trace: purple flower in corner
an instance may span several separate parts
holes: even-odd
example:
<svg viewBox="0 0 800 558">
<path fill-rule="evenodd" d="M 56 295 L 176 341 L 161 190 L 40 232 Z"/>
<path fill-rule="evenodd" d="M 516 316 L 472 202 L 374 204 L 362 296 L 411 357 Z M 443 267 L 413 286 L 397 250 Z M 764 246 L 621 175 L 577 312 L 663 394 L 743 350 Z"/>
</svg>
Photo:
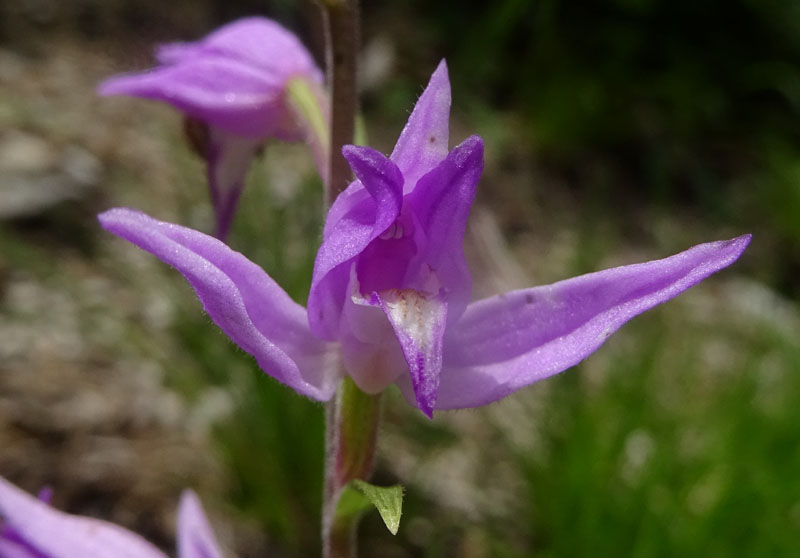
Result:
<svg viewBox="0 0 800 558">
<path fill-rule="evenodd" d="M 321 87 L 322 75 L 310 54 L 296 36 L 270 19 L 253 17 L 237 21 L 224 26 L 197 42 L 164 45 L 157 50 L 158 67 L 144 73 L 123 75 L 108 79 L 98 87 L 101 95 L 125 95 L 165 101 L 189 116 L 187 128 L 192 142 L 206 160 L 209 185 L 216 214 L 216 236 L 224 240 L 232 221 L 250 162 L 268 137 L 291 141 L 307 137 L 310 132 L 299 120 L 287 97 L 287 89 L 291 80 L 302 80 L 316 95 L 318 103 L 324 103 Z"/>
<path fill-rule="evenodd" d="M 72 515 L 56 510 L 44 502 L 26 493 L 0 477 L 0 558 L 166 558 L 165 554 L 138 535 L 113 524 L 97 519 Z M 182 495 L 179 508 L 177 525 L 178 537 L 178 558 L 221 558 L 222 555 L 197 497 L 193 492 L 187 491 Z"/>
<path fill-rule="evenodd" d="M 210 317 L 240 346 L 255 357 L 263 370 L 300 393 L 322 401 L 331 397 L 342 369 L 367 393 L 377 393 L 393 383 L 429 418 L 435 409 L 468 408 L 496 401 L 523 387 L 571 367 L 590 355 L 618 328 L 633 317 L 673 297 L 735 261 L 749 244 L 750 236 L 703 244 L 668 258 L 589 274 L 550 285 L 520 290 L 470 303 L 471 280 L 462 249 L 466 223 L 483 165 L 483 142 L 477 135 L 448 150 L 450 86 L 444 61 L 432 76 L 389 158 L 370 148 L 347 146 L 343 151 L 357 178 L 336 200 L 328 214 L 312 280 L 307 310 L 294 302 L 263 270 L 219 241 L 192 230 L 158 221 L 130 209 L 112 209 L 99 216 L 102 226 L 175 266 L 192 284 Z"/>
</svg>

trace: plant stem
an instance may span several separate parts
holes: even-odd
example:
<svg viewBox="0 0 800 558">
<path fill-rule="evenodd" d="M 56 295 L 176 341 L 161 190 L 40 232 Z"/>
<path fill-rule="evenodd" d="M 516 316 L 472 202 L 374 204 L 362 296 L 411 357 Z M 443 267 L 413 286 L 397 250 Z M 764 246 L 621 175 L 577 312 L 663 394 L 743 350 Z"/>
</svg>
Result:
<svg viewBox="0 0 800 558">
<path fill-rule="evenodd" d="M 335 397 L 326 406 L 326 450 L 322 516 L 322 558 L 353 558 L 356 552 L 355 539 L 356 520 L 337 514 L 339 499 L 348 482 L 356 478 L 367 480 L 373 465 L 380 412 L 379 395 L 371 396 L 361 391 L 349 377 L 345 376 L 338 389 Z M 340 151 L 344 145 L 353 143 L 357 110 L 357 57 L 360 38 L 357 0 L 319 0 L 325 32 L 325 41 L 327 80 L 330 90 L 330 142 L 328 156 L 326 194 L 326 207 L 330 207 L 338 195 L 347 187 L 351 174 L 349 166 Z"/>
<path fill-rule="evenodd" d="M 360 390 L 348 376 L 342 381 L 333 400 L 326 404 L 326 451 L 322 522 L 323 558 L 351 558 L 355 556 L 355 523 L 350 516 L 344 517 L 337 514 L 337 507 L 342 490 L 353 479 L 367 480 L 373 468 L 380 414 L 380 395 L 369 395 Z"/>
<path fill-rule="evenodd" d="M 339 194 L 347 187 L 351 175 L 349 167 L 341 152 L 342 146 L 353 142 L 357 107 L 357 57 L 360 40 L 360 36 L 357 0 L 320 0 L 324 19 L 328 81 L 331 92 L 331 112 L 330 116 L 331 138 L 328 173 L 329 180 L 327 205 L 330 206 Z"/>
</svg>

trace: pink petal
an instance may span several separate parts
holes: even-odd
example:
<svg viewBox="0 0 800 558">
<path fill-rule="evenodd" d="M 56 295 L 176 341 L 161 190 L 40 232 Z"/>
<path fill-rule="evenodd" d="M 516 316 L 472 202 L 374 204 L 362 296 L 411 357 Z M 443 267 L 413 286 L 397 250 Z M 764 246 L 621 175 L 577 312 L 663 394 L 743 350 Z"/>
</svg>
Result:
<svg viewBox="0 0 800 558">
<path fill-rule="evenodd" d="M 215 237 L 225 241 L 234 217 L 250 164 L 261 146 L 263 141 L 236 136 L 216 127 L 209 127 L 209 144 L 207 150 L 207 170 L 210 192 L 216 220 L 216 226 Z"/>
<path fill-rule="evenodd" d="M 467 220 L 483 168 L 483 140 L 477 136 L 472 136 L 453 149 L 441 163 L 420 179 L 416 187 L 408 196 L 407 200 L 425 235 L 424 247 L 418 257 L 421 263 L 426 264 L 437 276 L 447 294 L 449 319 L 453 321 L 460 316 L 469 300 L 471 291 L 471 276 L 464 257 L 463 244 Z M 420 289 L 420 284 L 412 287 Z"/>
<path fill-rule="evenodd" d="M 163 553 L 138 535 L 110 523 L 94 519 L 71 515 L 56 510 L 16 487 L 4 479 L 0 477 L 0 515 L 7 526 L 11 527 L 19 538 L 48 558 L 167 558 Z M 5 552 L 8 557 L 27 557 L 24 553 L 13 554 L 16 550 L 9 544 L 0 547 L 0 552 Z"/>
<path fill-rule="evenodd" d="M 437 409 L 474 407 L 498 400 L 523 387 L 569 368 L 590 355 L 614 332 L 631 318 L 675 296 L 737 260 L 749 243 L 751 236 L 746 235 L 731 240 L 702 244 L 666 259 L 615 268 L 562 281 L 552 285 L 521 290 L 493 297 L 471 304 L 462 317 L 448 333 L 445 343 L 445 364 L 442 374 Z"/>
<path fill-rule="evenodd" d="M 432 75 L 426 88 L 418 100 L 396 144 L 390 159 L 396 163 L 404 177 L 404 189 L 406 193 L 414 188 L 419 178 L 437 166 L 448 154 L 449 136 L 450 86 L 446 63 L 443 59 Z M 346 190 L 339 195 L 329 211 L 329 216 L 326 222 L 326 237 L 329 224 L 338 222 L 344 213 L 367 196 L 360 181 L 353 181 Z"/>
<path fill-rule="evenodd" d="M 190 229 L 159 221 L 137 211 L 118 207 L 101 214 L 99 220 L 104 228 L 153 254 L 182 273 L 193 287 L 212 320 L 240 347 L 256 358 L 262 370 L 299 393 L 318 400 L 328 400 L 334 392 L 337 379 L 331 361 L 331 353 L 328 345 L 314 337 L 308 326 L 305 309 L 296 303 L 259 267 L 215 238 Z"/>
<path fill-rule="evenodd" d="M 312 331 L 320 337 L 334 341 L 338 335 L 338 325 L 349 279 L 349 263 L 392 224 L 399 215 L 402 203 L 402 176 L 393 162 L 375 150 L 364 147 L 345 146 L 343 154 L 350 164 L 369 196 L 357 196 L 344 198 L 333 205 L 338 209 L 329 213 L 323 240 L 316 258 L 308 303 L 309 311 L 309 321 Z M 332 215 L 338 217 L 338 222 L 330 223 Z"/>
<path fill-rule="evenodd" d="M 295 35 L 276 22 L 265 18 L 251 17 L 238 20 L 221 27 L 199 41 L 187 43 L 174 43 L 161 46 L 157 52 L 157 59 L 164 64 L 172 64 L 179 63 L 193 57 L 208 54 L 217 54 L 242 61 L 262 70 L 281 76 L 284 81 L 294 75 L 309 75 L 320 84 L 322 80 L 322 75 L 308 51 Z"/>
<path fill-rule="evenodd" d="M 0 538 L 0 558 L 42 558 L 41 554 L 37 553 L 22 545 Z"/>
<path fill-rule="evenodd" d="M 217 56 L 193 57 L 177 65 L 160 67 L 144 73 L 124 75 L 108 79 L 99 86 L 98 91 L 101 95 L 125 95 L 164 101 L 189 115 L 236 134 L 253 138 L 262 138 L 285 132 L 288 117 L 282 101 L 284 81 L 238 60 Z"/>
<path fill-rule="evenodd" d="M 178 558 L 222 558 L 222 553 L 216 541 L 197 495 L 192 491 L 188 490 L 182 494 L 178 514 L 178 538 L 177 542 Z"/>
<path fill-rule="evenodd" d="M 418 101 L 409 119 L 398 140 L 390 158 L 398 165 L 405 179 L 405 192 L 412 190 L 419 179 L 442 161 L 448 153 L 449 131 L 449 118 L 451 99 L 450 85 L 446 63 L 443 59 L 431 77 L 428 85 Z"/>
</svg>

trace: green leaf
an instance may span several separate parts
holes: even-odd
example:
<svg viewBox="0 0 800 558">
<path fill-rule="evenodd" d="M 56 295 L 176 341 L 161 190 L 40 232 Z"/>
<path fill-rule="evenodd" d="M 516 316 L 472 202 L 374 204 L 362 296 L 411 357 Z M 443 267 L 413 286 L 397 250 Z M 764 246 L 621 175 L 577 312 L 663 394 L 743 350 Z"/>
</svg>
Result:
<svg viewBox="0 0 800 558">
<path fill-rule="evenodd" d="M 389 487 L 381 487 L 373 485 L 358 479 L 354 479 L 349 483 L 348 488 L 352 487 L 360 492 L 367 500 L 373 504 L 380 514 L 388 530 L 394 535 L 397 533 L 402 513 L 403 488 L 400 484 Z"/>
<path fill-rule="evenodd" d="M 336 522 L 346 525 L 350 525 L 354 522 L 372 505 L 369 499 L 360 492 L 348 484 L 343 490 L 338 500 L 336 512 Z"/>
</svg>

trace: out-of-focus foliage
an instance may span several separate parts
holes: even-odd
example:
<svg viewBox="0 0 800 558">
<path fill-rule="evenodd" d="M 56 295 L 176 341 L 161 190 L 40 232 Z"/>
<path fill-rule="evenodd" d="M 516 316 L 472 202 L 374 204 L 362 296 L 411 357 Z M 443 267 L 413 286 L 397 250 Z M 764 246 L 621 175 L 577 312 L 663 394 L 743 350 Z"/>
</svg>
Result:
<svg viewBox="0 0 800 558">
<path fill-rule="evenodd" d="M 622 0 L 614 2 L 501 0 L 493 3 L 444 1 L 414 3 L 425 20 L 423 35 L 429 39 L 426 47 L 449 56 L 456 89 L 492 105 L 522 111 L 537 148 L 566 158 L 582 151 L 623 150 L 620 154 L 647 155 L 650 150 L 681 147 L 713 170 L 739 171 L 735 161 L 704 157 L 726 147 L 739 147 L 738 154 L 759 146 L 764 136 L 792 141 L 798 138 L 795 120 L 800 112 L 800 7 L 791 2 Z"/>
<path fill-rule="evenodd" d="M 548 418 L 538 450 L 518 453 L 518 464 L 526 479 L 528 491 L 523 503 L 530 544 L 544 556 L 611 556 L 662 557 L 695 555 L 700 547 L 704 556 L 727 557 L 789 556 L 793 553 L 791 539 L 800 529 L 800 486 L 791 473 L 800 465 L 794 409 L 800 392 L 797 345 L 754 316 L 733 312 L 727 325 L 687 321 L 668 311 L 669 320 L 644 320 L 636 335 L 636 347 L 610 358 L 608 382 L 593 386 L 590 364 L 555 382 L 547 404 Z M 742 320 L 755 319 L 761 330 L 747 331 L 741 327 Z"/>
<path fill-rule="evenodd" d="M 734 224 L 757 231 L 765 224 L 780 262 L 764 261 L 765 277 L 783 289 L 797 294 L 796 272 L 800 266 L 800 183 L 797 178 L 800 136 L 800 7 L 794 2 L 766 1 L 618 0 L 614 2 L 501 0 L 493 3 L 446 0 L 438 2 L 411 1 L 419 16 L 407 41 L 401 55 L 424 61 L 433 51 L 449 58 L 455 90 L 478 106 L 510 111 L 538 162 L 566 179 L 567 184 L 591 195 L 599 190 L 607 200 L 632 199 L 634 204 L 657 203 L 668 209 L 692 207 L 703 220 Z M 409 2 L 392 2 L 390 12 L 398 19 Z"/>
</svg>

